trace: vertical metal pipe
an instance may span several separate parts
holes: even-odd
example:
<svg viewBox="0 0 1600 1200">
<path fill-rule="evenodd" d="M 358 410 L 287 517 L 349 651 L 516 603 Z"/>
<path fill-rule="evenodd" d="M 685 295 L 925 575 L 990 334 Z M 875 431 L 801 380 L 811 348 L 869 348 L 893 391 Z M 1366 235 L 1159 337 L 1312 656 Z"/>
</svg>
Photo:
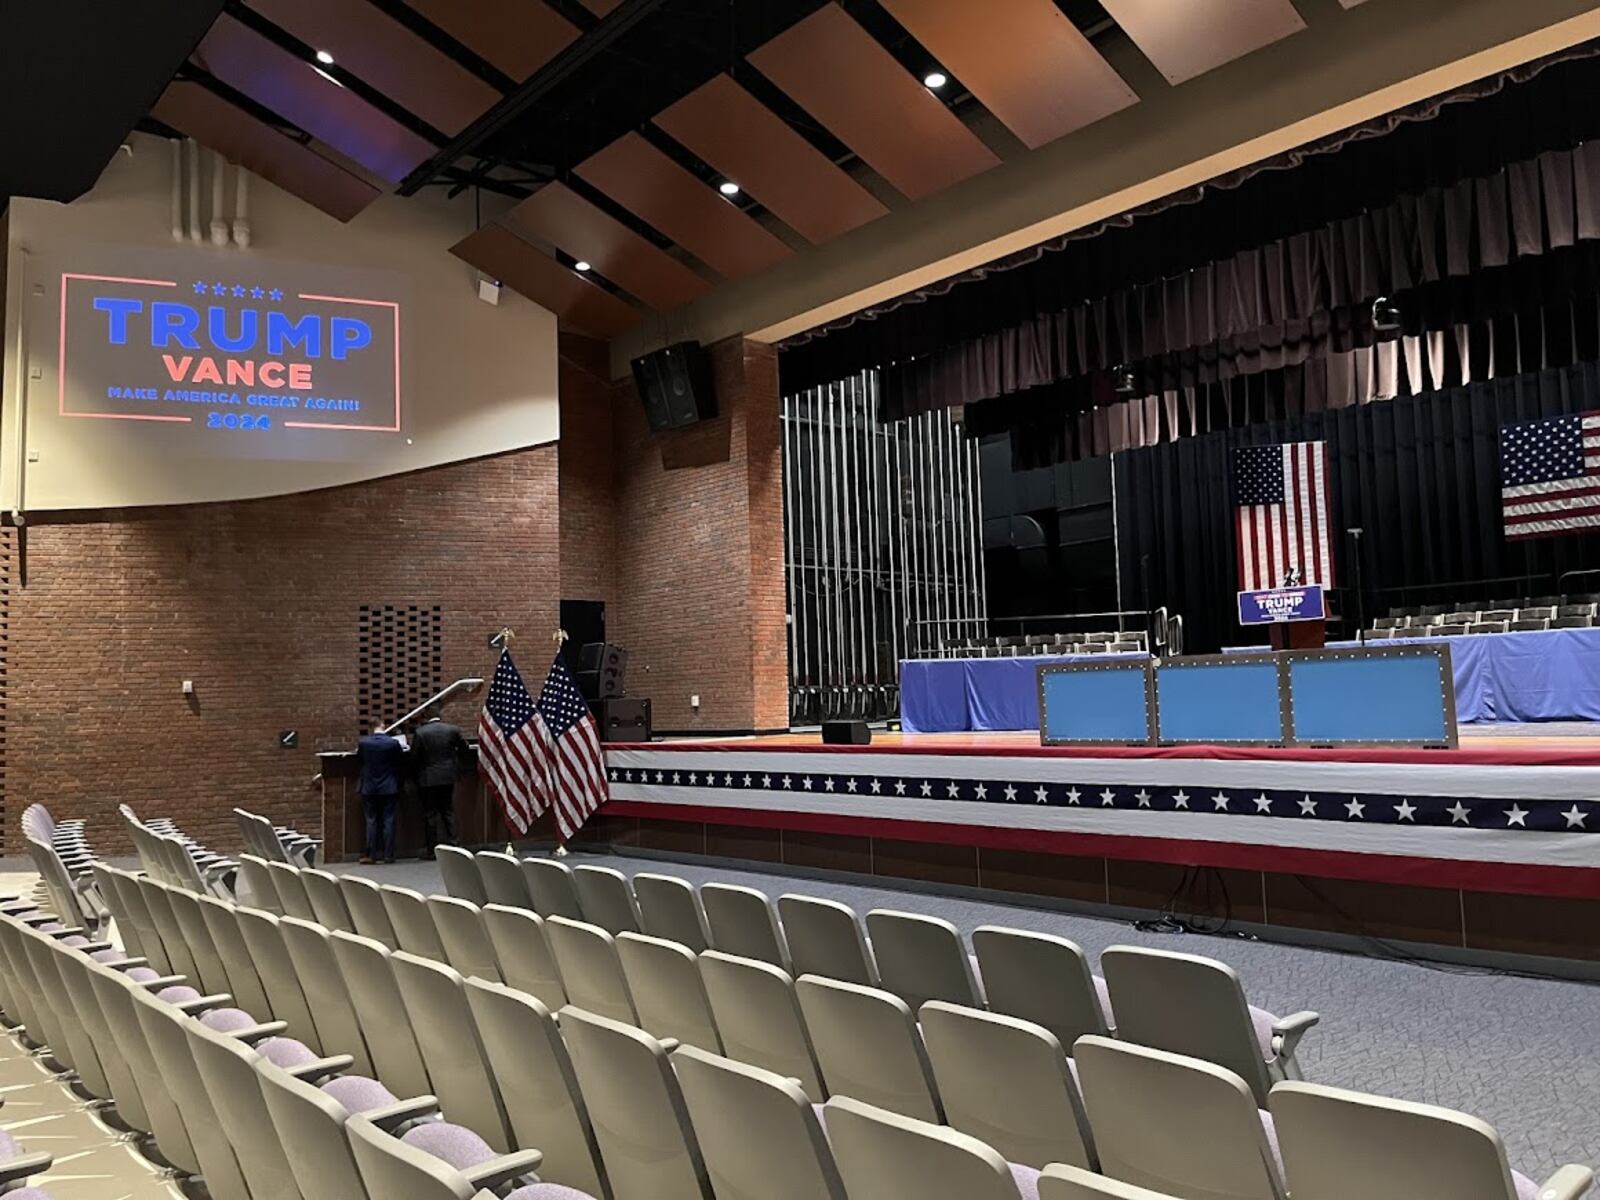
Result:
<svg viewBox="0 0 1600 1200">
<path fill-rule="evenodd" d="M 880 509 L 878 458 L 877 452 L 879 435 L 874 384 L 875 372 L 863 372 L 863 408 L 866 430 L 864 450 L 867 478 L 864 497 L 868 507 L 867 515 L 868 575 L 866 582 L 866 597 L 869 622 L 867 643 L 870 649 L 872 697 L 875 717 L 887 716 L 878 703 L 885 680 L 884 665 L 879 643 L 879 603 L 882 572 L 879 513 Z"/>
<path fill-rule="evenodd" d="M 793 455 L 791 442 L 793 397 L 784 395 L 780 400 L 780 466 L 783 501 L 782 508 L 784 559 L 784 574 L 786 586 L 786 622 L 789 723 L 794 723 L 796 674 L 798 656 L 795 636 L 798 595 L 794 577 L 795 565 L 792 538 L 796 515 L 792 488 L 793 476 Z"/>
<path fill-rule="evenodd" d="M 830 469 L 829 482 L 830 520 L 832 539 L 832 616 L 833 692 L 830 702 L 830 710 L 837 715 L 840 690 L 848 681 L 845 647 L 844 612 L 843 533 L 841 526 L 841 483 L 842 433 L 840 418 L 843 402 L 843 387 L 841 383 L 830 386 L 830 412 L 829 427 Z"/>
<path fill-rule="evenodd" d="M 976 443 L 969 439 L 965 442 L 963 455 L 966 485 L 966 503 L 971 586 L 969 597 L 968 613 L 971 620 L 970 637 L 980 638 L 983 632 L 980 625 L 984 611 L 983 579 L 983 544 L 981 510 L 981 490 L 979 485 L 978 448 Z"/>
<path fill-rule="evenodd" d="M 1113 561 L 1116 607 L 1119 613 L 1117 620 L 1117 629 L 1120 635 L 1124 628 L 1124 619 L 1121 614 L 1125 607 L 1124 603 L 1119 538 L 1119 528 L 1117 498 L 1117 453 L 1110 454 L 1110 490 L 1113 525 Z M 1144 619 L 1147 630 L 1149 623 L 1149 618 L 1147 613 Z"/>
<path fill-rule="evenodd" d="M 809 553 L 811 568 L 810 602 L 814 616 L 809 637 L 814 640 L 812 671 L 814 714 L 819 713 L 825 673 L 825 598 L 823 572 L 826 550 L 822 534 L 821 507 L 823 495 L 821 457 L 823 449 L 820 436 L 823 390 L 819 387 L 812 391 L 810 410 L 811 451 L 810 456 L 811 488 L 810 523 L 812 542 Z"/>
</svg>

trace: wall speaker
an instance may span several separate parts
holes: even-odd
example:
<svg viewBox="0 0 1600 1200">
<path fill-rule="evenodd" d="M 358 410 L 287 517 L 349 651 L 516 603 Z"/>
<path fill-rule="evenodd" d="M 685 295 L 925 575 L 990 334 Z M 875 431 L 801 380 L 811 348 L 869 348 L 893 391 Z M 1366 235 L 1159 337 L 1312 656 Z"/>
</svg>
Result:
<svg viewBox="0 0 1600 1200">
<path fill-rule="evenodd" d="M 652 736 L 651 703 L 649 699 L 612 699 L 600 701 L 595 708 L 600 740 L 604 742 L 649 742 Z"/>
<path fill-rule="evenodd" d="M 870 744 L 871 738 L 870 726 L 864 721 L 825 721 L 822 725 L 822 740 L 824 744 L 865 745 Z"/>
<path fill-rule="evenodd" d="M 689 341 L 676 344 L 633 360 L 631 364 L 636 384 L 651 431 L 657 432 L 689 426 L 717 415 L 709 356 L 698 342 Z"/>
<path fill-rule="evenodd" d="M 619 645 L 599 642 L 584 645 L 579 652 L 579 669 L 576 673 L 578 685 L 586 699 L 593 701 L 620 698 L 625 694 L 625 678 L 627 651 Z"/>
</svg>

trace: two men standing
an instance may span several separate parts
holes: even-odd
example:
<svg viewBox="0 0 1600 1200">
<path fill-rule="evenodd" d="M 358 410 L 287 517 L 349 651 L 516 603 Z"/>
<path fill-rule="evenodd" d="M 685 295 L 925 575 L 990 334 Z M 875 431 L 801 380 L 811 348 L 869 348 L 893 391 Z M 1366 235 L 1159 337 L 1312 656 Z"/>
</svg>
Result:
<svg viewBox="0 0 1600 1200">
<path fill-rule="evenodd" d="M 401 740 L 379 729 L 361 738 L 358 744 L 359 782 L 366 819 L 366 847 L 361 862 L 395 862 L 395 814 L 405 774 L 415 778 L 424 818 L 424 859 L 434 858 L 434 845 L 454 842 L 453 803 L 454 785 L 467 763 L 468 747 L 458 727 L 445 722 L 436 710 L 429 712 L 414 733 L 409 753 Z"/>
</svg>

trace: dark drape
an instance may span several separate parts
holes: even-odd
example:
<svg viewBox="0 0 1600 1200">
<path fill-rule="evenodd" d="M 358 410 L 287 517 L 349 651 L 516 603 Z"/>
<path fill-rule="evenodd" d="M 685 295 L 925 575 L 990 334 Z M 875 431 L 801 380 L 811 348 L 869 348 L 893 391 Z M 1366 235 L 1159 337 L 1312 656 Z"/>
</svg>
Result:
<svg viewBox="0 0 1600 1200">
<path fill-rule="evenodd" d="M 1229 430 L 1118 454 L 1114 460 L 1117 532 L 1123 594 L 1184 615 L 1187 650 L 1196 653 L 1264 639 L 1236 623 L 1237 560 L 1228 475 L 1229 451 L 1236 446 L 1311 440 L 1327 441 L 1337 579 L 1347 589 L 1354 581 L 1348 528 L 1363 528 L 1363 571 L 1369 617 L 1412 597 L 1399 589 L 1429 589 L 1422 599 L 1462 599 L 1551 593 L 1565 571 L 1600 566 L 1600 533 L 1510 544 L 1501 533 L 1498 429 L 1507 423 L 1600 408 L 1600 365 L 1583 363 L 1424 395 Z M 1353 598 L 1341 593 L 1340 602 L 1353 607 Z M 1600 590 L 1591 579 L 1580 590 Z"/>
</svg>

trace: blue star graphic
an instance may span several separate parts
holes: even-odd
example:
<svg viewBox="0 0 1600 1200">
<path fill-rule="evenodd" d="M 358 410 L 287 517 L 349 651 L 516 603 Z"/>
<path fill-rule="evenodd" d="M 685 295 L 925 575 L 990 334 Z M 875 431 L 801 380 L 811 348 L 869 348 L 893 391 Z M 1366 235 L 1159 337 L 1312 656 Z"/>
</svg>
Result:
<svg viewBox="0 0 1600 1200">
<path fill-rule="evenodd" d="M 193 284 L 194 293 L 204 295 L 208 290 L 208 285 L 198 281 Z"/>
<path fill-rule="evenodd" d="M 265 293 L 261 287 L 255 286 L 250 291 L 250 295 L 252 299 L 262 299 Z"/>
<path fill-rule="evenodd" d="M 211 288 L 215 296 L 222 296 L 226 295 L 228 290 L 225 284 L 218 282 Z"/>
<path fill-rule="evenodd" d="M 283 298 L 283 292 L 279 289 L 273 288 L 270 293 L 270 298 L 274 301 L 281 301 Z"/>
<path fill-rule="evenodd" d="M 236 285 L 231 289 L 232 295 L 236 298 L 243 298 L 246 294 L 246 289 L 241 285 Z"/>
</svg>

